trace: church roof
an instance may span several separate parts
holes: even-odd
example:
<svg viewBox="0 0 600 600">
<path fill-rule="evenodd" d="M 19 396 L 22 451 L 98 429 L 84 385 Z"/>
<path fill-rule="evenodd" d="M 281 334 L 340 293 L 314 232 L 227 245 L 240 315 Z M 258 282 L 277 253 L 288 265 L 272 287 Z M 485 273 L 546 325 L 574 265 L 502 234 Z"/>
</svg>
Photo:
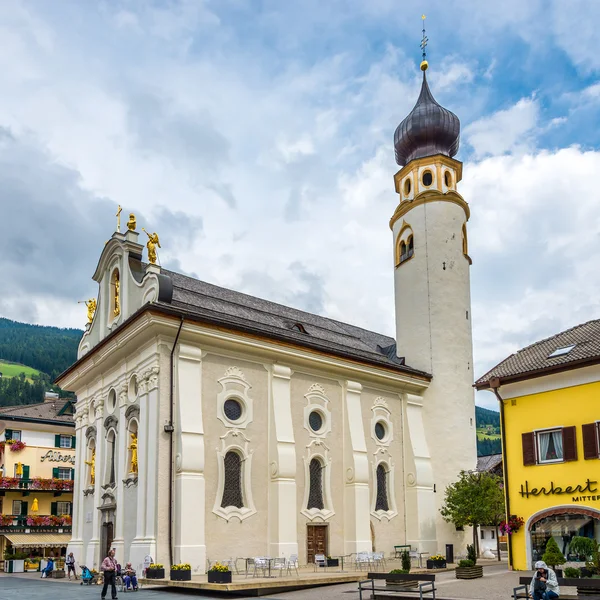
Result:
<svg viewBox="0 0 600 600">
<path fill-rule="evenodd" d="M 594 320 L 579 325 L 528 346 L 511 355 L 489 371 L 476 382 L 477 389 L 485 389 L 490 387 L 489 383 L 492 378 L 499 378 L 502 382 L 506 382 L 527 379 L 555 372 L 573 369 L 588 365 L 600 363 L 600 320 Z"/>
<path fill-rule="evenodd" d="M 162 268 L 160 273 L 172 279 L 173 293 L 171 302 L 157 302 L 151 307 L 160 307 L 163 311 L 182 315 L 191 319 L 273 338 L 278 340 L 356 360 L 395 369 L 406 373 L 429 377 L 426 373 L 413 369 L 404 364 L 404 359 L 397 357 L 395 340 L 391 337 L 348 324 L 208 283 Z"/>
<path fill-rule="evenodd" d="M 400 124 L 395 131 L 394 140 L 396 162 L 402 167 L 414 159 L 441 154 L 451 157 L 455 156 L 459 147 L 460 121 L 456 115 L 442 106 L 434 99 L 427 82 L 424 70 L 421 90 L 418 100 L 410 113 Z"/>
</svg>

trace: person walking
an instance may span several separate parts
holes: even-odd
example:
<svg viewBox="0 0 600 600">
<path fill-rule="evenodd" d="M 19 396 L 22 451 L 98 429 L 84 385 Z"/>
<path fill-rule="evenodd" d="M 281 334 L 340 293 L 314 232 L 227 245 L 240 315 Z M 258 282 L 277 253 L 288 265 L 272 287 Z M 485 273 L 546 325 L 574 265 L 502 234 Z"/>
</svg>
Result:
<svg viewBox="0 0 600 600">
<path fill-rule="evenodd" d="M 108 553 L 107 557 L 103 560 L 101 567 L 101 571 L 103 571 L 104 577 L 104 583 L 100 598 L 105 599 L 109 584 L 111 587 L 111 596 L 113 600 L 117 600 L 116 581 L 116 577 L 117 563 L 114 557 L 116 553 L 111 549 Z"/>
<path fill-rule="evenodd" d="M 75 561 L 74 556 L 72 551 L 67 557 L 65 560 L 65 564 L 67 567 L 69 581 L 71 578 L 71 572 L 73 572 L 73 574 L 76 581 L 77 579 L 75 565 Z"/>
<path fill-rule="evenodd" d="M 544 561 L 536 561 L 535 566 L 536 572 L 534 573 L 530 587 L 530 595 L 533 600 L 554 600 L 559 597 L 559 587 L 556 575 L 553 569 L 549 568 Z"/>
</svg>

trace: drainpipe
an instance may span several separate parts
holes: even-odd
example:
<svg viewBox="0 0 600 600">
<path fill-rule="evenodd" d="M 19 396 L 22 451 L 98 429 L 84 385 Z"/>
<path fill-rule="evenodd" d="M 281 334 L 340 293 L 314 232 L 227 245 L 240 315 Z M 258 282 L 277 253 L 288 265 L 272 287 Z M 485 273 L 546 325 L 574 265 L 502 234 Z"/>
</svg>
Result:
<svg viewBox="0 0 600 600">
<path fill-rule="evenodd" d="M 505 414 L 504 401 L 499 392 L 500 384 L 500 378 L 495 377 L 490 379 L 489 384 L 491 389 L 497 398 L 499 402 L 501 426 L 501 440 L 503 464 L 503 471 L 505 498 L 506 514 L 509 519 L 511 513 L 510 510 L 509 483 L 507 464 L 506 443 Z M 511 535 L 507 535 L 508 539 L 509 565 L 511 570 L 513 567 L 512 539 Z"/>
<path fill-rule="evenodd" d="M 171 436 L 170 442 L 169 465 L 169 480 L 170 484 L 169 489 L 169 555 L 170 565 L 173 565 L 173 489 L 174 485 L 173 470 L 173 450 L 174 438 L 173 434 L 174 430 L 173 422 L 174 418 L 174 354 L 184 322 L 184 317 L 182 316 L 170 356 L 170 412 L 169 423 L 164 426 L 164 431 Z"/>
</svg>

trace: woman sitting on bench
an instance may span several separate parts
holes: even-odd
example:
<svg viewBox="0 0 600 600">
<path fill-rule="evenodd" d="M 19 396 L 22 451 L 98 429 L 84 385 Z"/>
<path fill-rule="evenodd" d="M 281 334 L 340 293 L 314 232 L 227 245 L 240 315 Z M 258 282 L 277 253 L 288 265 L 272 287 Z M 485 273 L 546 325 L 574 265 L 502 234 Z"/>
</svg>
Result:
<svg viewBox="0 0 600 600">
<path fill-rule="evenodd" d="M 555 572 L 542 561 L 537 561 L 535 564 L 536 573 L 535 571 L 530 587 L 530 596 L 535 600 L 553 600 L 559 597 L 559 588 L 557 578 Z"/>
<path fill-rule="evenodd" d="M 53 558 L 49 556 L 48 560 L 47 565 L 42 571 L 42 578 L 46 578 L 50 576 L 50 574 L 54 569 L 54 565 Z"/>
</svg>

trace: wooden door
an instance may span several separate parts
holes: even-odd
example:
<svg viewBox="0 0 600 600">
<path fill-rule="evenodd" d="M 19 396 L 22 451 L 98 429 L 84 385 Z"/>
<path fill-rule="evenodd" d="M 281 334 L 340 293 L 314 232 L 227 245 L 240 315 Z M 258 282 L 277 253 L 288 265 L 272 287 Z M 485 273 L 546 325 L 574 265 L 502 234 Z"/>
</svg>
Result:
<svg viewBox="0 0 600 600">
<path fill-rule="evenodd" d="M 108 522 L 103 524 L 102 536 L 103 538 L 101 541 L 101 548 L 104 552 L 101 560 L 108 555 L 108 551 L 111 549 L 114 537 L 114 527 L 112 522 Z"/>
<path fill-rule="evenodd" d="M 328 552 L 327 545 L 327 525 L 307 525 L 307 564 L 313 564 L 314 562 L 315 555 L 321 554 L 327 556 Z"/>
</svg>

